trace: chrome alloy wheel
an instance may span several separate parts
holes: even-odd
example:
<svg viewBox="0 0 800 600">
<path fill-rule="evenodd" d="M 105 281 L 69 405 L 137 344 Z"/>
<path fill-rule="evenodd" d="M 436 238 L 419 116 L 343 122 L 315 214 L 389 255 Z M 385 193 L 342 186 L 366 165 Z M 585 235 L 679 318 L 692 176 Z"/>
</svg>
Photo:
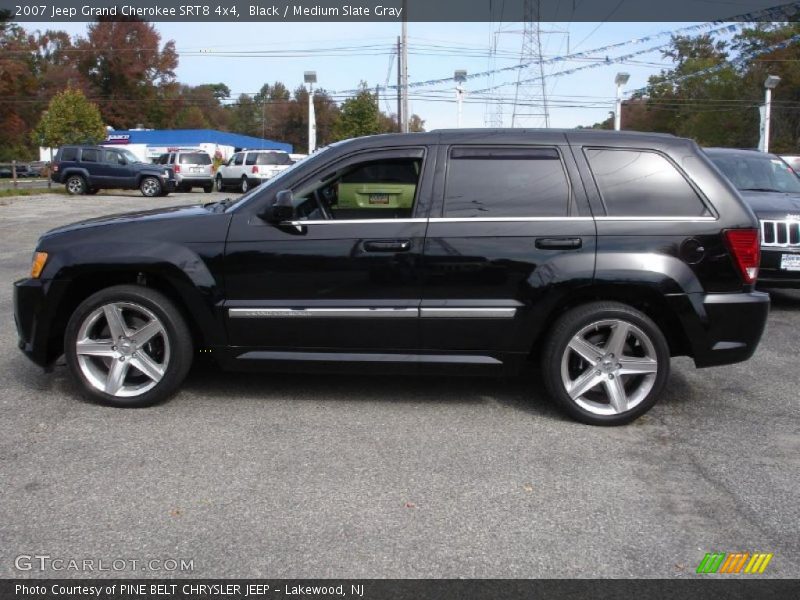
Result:
<svg viewBox="0 0 800 600">
<path fill-rule="evenodd" d="M 158 181 L 155 178 L 149 177 L 143 181 L 141 185 L 141 189 L 142 193 L 146 196 L 151 197 L 158 195 L 160 188 Z"/>
<path fill-rule="evenodd" d="M 82 194 L 84 189 L 84 185 L 82 179 L 77 176 L 73 176 L 68 179 L 67 184 L 67 188 L 70 194 L 77 195 Z"/>
<path fill-rule="evenodd" d="M 79 366 L 84 377 L 97 390 L 116 397 L 136 397 L 148 392 L 160 382 L 166 372 L 170 358 L 170 342 L 164 326 L 157 316 L 147 308 L 132 302 L 115 302 L 98 307 L 85 318 L 78 331 L 76 349 Z"/>
<path fill-rule="evenodd" d="M 597 415 L 616 415 L 632 410 L 646 398 L 654 386 L 658 369 L 658 360 L 653 342 L 640 328 L 627 321 L 615 319 L 596 321 L 583 328 L 573 336 L 564 351 L 561 362 L 561 378 L 566 391 L 574 402 L 583 409 Z"/>
</svg>

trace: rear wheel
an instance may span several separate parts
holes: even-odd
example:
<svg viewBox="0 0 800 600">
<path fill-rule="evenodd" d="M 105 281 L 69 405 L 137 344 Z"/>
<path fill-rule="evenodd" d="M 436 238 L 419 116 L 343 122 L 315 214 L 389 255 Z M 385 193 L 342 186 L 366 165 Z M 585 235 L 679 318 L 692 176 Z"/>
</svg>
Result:
<svg viewBox="0 0 800 600">
<path fill-rule="evenodd" d="M 570 310 L 558 319 L 545 345 L 542 363 L 544 382 L 549 393 L 568 414 L 582 422 L 598 425 L 618 425 L 628 423 L 648 411 L 656 402 L 668 378 L 670 358 L 669 349 L 662 332 L 650 318 L 628 305 L 612 302 L 594 302 Z"/>
<path fill-rule="evenodd" d="M 86 193 L 88 189 L 88 185 L 83 177 L 79 175 L 72 175 L 67 178 L 65 185 L 67 191 L 71 195 L 81 195 Z"/>
<path fill-rule="evenodd" d="M 156 197 L 162 195 L 162 188 L 161 183 L 156 177 L 148 176 L 149 177 L 144 177 L 140 183 L 140 190 L 143 196 L 148 197 Z"/>
<path fill-rule="evenodd" d="M 69 368 L 87 396 L 102 403 L 122 407 L 136 407 L 149 406 L 165 399 L 177 389 L 185 377 L 191 364 L 193 351 L 190 333 L 180 313 L 171 301 L 157 291 L 139 286 L 122 285 L 102 290 L 85 300 L 75 311 L 69 321 L 65 336 L 65 354 Z"/>
<path fill-rule="evenodd" d="M 240 189 L 241 193 L 246 193 L 250 188 L 247 178 L 244 175 L 241 180 Z"/>
</svg>

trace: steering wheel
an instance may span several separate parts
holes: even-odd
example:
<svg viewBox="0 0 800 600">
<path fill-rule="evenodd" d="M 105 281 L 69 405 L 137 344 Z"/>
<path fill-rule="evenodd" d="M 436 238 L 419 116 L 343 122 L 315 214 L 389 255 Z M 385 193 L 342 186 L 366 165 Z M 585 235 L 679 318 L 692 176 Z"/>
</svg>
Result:
<svg viewBox="0 0 800 600">
<path fill-rule="evenodd" d="M 329 207 L 328 203 L 320 188 L 314 190 L 313 195 L 314 200 L 317 207 L 320 212 L 326 220 L 333 220 L 333 215 Z"/>
</svg>

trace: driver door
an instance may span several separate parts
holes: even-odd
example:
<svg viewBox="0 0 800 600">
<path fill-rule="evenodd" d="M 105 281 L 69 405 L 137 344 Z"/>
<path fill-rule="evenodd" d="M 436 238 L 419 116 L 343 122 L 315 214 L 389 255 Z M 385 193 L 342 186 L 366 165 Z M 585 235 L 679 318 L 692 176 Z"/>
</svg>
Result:
<svg viewBox="0 0 800 600">
<path fill-rule="evenodd" d="M 225 313 L 231 346 L 313 353 L 316 357 L 343 351 L 361 353 L 359 360 L 377 360 L 386 354 L 419 348 L 418 309 L 421 299 L 420 266 L 430 204 L 434 152 L 425 147 L 364 151 L 333 160 L 292 184 L 296 216 L 292 223 L 270 224 L 245 210 L 237 211 L 232 220 L 225 255 L 226 289 Z M 267 192 L 272 196 L 279 190 L 271 189 Z"/>
</svg>

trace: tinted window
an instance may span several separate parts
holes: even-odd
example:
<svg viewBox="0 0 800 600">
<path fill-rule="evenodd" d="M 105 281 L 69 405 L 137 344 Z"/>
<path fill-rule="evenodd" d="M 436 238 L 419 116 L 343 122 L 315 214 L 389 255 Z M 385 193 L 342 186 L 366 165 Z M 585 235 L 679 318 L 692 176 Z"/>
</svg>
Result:
<svg viewBox="0 0 800 600">
<path fill-rule="evenodd" d="M 600 149 L 585 149 L 585 153 L 609 216 L 701 216 L 709 214 L 701 199 L 681 174 L 669 160 L 657 153 L 645 151 Z"/>
<path fill-rule="evenodd" d="M 243 161 L 244 155 L 240 153 L 238 153 L 234 155 L 233 160 L 233 164 L 236 165 L 242 165 Z"/>
<path fill-rule="evenodd" d="M 570 188 L 558 151 L 553 148 L 472 148 L 465 147 L 451 149 L 445 196 L 444 216 L 462 218 L 566 216 L 569 210 L 570 198 Z"/>
<path fill-rule="evenodd" d="M 729 153 L 709 153 L 709 157 L 715 164 L 731 181 L 738 190 L 768 191 L 800 193 L 800 180 L 786 162 L 776 157 L 768 154 L 752 152 L 747 154 Z"/>
<path fill-rule="evenodd" d="M 278 153 L 263 153 L 258 155 L 256 164 L 261 165 L 290 165 L 292 162 L 288 154 Z"/>
<path fill-rule="evenodd" d="M 254 165 L 256 164 L 257 156 L 259 156 L 255 153 L 248 153 L 246 156 L 245 164 L 248 165 Z"/>
<path fill-rule="evenodd" d="M 94 149 L 83 149 L 81 155 L 81 162 L 99 162 L 100 154 L 98 150 Z"/>
<path fill-rule="evenodd" d="M 77 157 L 77 148 L 71 147 L 67 147 L 69 148 L 64 148 L 59 151 L 59 157 L 55 160 L 66 161 L 75 161 Z"/>
<path fill-rule="evenodd" d="M 179 160 L 180 164 L 189 164 L 206 165 L 211 164 L 211 159 L 208 154 L 204 153 L 187 153 L 180 155 Z"/>
</svg>

